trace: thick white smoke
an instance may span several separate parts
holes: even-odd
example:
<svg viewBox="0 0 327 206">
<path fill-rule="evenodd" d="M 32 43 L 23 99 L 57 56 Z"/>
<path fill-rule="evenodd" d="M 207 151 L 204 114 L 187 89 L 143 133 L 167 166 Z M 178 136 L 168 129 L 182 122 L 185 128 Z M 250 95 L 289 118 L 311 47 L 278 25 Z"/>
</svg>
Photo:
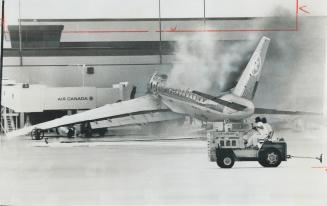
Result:
<svg viewBox="0 0 327 206">
<path fill-rule="evenodd" d="M 176 51 L 176 61 L 169 75 L 167 85 L 171 87 L 183 89 L 188 89 L 188 88 L 205 92 L 213 91 L 218 92 L 226 90 L 230 85 L 231 77 L 235 76 L 236 73 L 238 76 L 245 66 L 244 62 L 248 60 L 256 42 L 242 41 L 232 41 L 220 42 L 207 33 L 202 33 L 187 37 L 185 36 L 178 39 Z"/>
</svg>

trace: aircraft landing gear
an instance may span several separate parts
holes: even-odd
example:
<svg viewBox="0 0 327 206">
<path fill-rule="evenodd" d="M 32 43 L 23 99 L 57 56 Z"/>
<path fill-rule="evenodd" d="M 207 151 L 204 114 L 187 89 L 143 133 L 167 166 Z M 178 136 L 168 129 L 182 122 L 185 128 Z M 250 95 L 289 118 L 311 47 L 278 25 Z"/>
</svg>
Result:
<svg viewBox="0 0 327 206">
<path fill-rule="evenodd" d="M 70 127 L 68 128 L 67 137 L 70 138 L 74 137 L 75 132 L 75 128 L 74 127 Z"/>
<path fill-rule="evenodd" d="M 91 126 L 89 122 L 85 122 L 87 123 L 83 123 L 81 126 L 81 134 L 84 134 L 84 138 L 85 137 L 87 138 L 92 137 L 93 132 Z"/>
<path fill-rule="evenodd" d="M 34 129 L 32 130 L 30 135 L 31 135 L 32 140 L 42 140 L 44 137 L 44 131 L 40 129 Z"/>
<path fill-rule="evenodd" d="M 100 137 L 102 137 L 106 134 L 107 130 L 106 128 L 99 128 L 101 129 L 96 129 L 97 132 Z"/>
</svg>

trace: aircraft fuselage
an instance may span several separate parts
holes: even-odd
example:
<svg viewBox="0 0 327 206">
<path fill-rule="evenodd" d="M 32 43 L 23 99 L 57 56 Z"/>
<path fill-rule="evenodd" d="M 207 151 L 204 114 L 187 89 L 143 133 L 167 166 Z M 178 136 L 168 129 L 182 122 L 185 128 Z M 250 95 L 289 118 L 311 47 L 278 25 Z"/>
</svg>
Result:
<svg viewBox="0 0 327 206">
<path fill-rule="evenodd" d="M 149 84 L 149 88 L 153 95 L 154 95 L 158 98 L 168 107 L 174 112 L 183 114 L 191 116 L 202 120 L 214 122 L 228 119 L 233 120 L 241 120 L 248 117 L 252 115 L 254 111 L 254 106 L 252 101 L 236 96 L 230 93 L 221 96 L 214 101 L 198 92 L 190 90 L 184 90 L 171 88 L 166 86 L 167 75 L 154 74 L 151 79 Z"/>
</svg>

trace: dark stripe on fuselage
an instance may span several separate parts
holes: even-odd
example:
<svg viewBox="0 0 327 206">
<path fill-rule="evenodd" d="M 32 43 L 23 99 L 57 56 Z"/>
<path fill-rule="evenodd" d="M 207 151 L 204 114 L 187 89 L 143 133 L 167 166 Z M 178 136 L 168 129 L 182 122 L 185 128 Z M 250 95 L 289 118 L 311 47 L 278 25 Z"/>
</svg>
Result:
<svg viewBox="0 0 327 206">
<path fill-rule="evenodd" d="M 192 91 L 192 93 L 194 93 L 205 98 L 213 101 L 217 103 L 230 108 L 238 111 L 241 111 L 247 108 L 246 106 L 233 102 L 226 101 L 216 97 L 203 93 L 196 91 Z"/>
<path fill-rule="evenodd" d="M 164 95 L 168 97 L 174 98 L 182 101 L 186 101 L 190 103 L 194 104 L 207 108 L 220 112 L 224 111 L 223 110 L 223 107 L 220 105 L 209 105 L 201 103 L 200 100 L 196 100 L 191 98 L 192 97 L 183 96 L 176 94 L 168 92 L 169 89 L 167 88 L 166 87 L 164 91 L 163 89 L 159 89 L 160 91 L 160 95 Z M 205 98 L 200 95 L 194 94 L 196 95 L 205 100 L 207 99 Z M 178 90 L 178 92 L 185 92 L 186 94 L 186 91 Z M 192 95 L 195 93 L 189 92 L 190 95 Z M 174 91 L 176 91 L 175 89 Z"/>
</svg>

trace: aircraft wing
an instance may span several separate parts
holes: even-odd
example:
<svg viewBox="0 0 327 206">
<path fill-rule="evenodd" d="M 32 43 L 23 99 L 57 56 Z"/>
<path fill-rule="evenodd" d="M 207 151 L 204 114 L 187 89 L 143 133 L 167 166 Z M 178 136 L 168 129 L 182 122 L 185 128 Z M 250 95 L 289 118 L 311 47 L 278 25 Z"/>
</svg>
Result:
<svg viewBox="0 0 327 206">
<path fill-rule="evenodd" d="M 142 124 L 152 122 L 184 118 L 184 115 L 176 114 L 170 111 L 168 107 L 160 103 L 154 96 L 150 95 L 145 96 L 130 100 L 107 105 L 80 113 L 72 115 L 69 115 L 46 122 L 27 127 L 8 133 L 7 134 L 8 137 L 12 137 L 26 135 L 30 133 L 34 129 L 46 130 L 62 126 L 66 126 L 86 122 L 92 122 L 96 121 L 101 122 L 107 121 L 108 122 L 113 122 L 115 123 L 108 126 L 121 126 L 140 123 Z M 146 116 L 146 118 L 140 118 L 140 116 Z M 139 117 L 137 119 L 132 117 Z M 134 121 L 129 120 L 132 118 Z M 139 122 L 136 120 L 140 120 Z"/>
<path fill-rule="evenodd" d="M 323 114 L 312 112 L 297 111 L 293 111 L 279 110 L 273 109 L 259 108 L 255 108 L 255 112 L 253 113 L 258 114 L 269 114 L 286 115 L 321 115 Z"/>
<path fill-rule="evenodd" d="M 273 125 L 274 129 L 278 130 L 283 129 L 293 129 L 302 131 L 305 128 L 315 128 L 320 124 L 324 122 L 323 114 L 321 113 L 314 112 L 298 111 L 294 111 L 278 110 L 274 109 L 256 108 L 254 113 L 255 117 L 257 115 L 261 117 L 266 117 L 266 118 L 271 125 Z"/>
</svg>

